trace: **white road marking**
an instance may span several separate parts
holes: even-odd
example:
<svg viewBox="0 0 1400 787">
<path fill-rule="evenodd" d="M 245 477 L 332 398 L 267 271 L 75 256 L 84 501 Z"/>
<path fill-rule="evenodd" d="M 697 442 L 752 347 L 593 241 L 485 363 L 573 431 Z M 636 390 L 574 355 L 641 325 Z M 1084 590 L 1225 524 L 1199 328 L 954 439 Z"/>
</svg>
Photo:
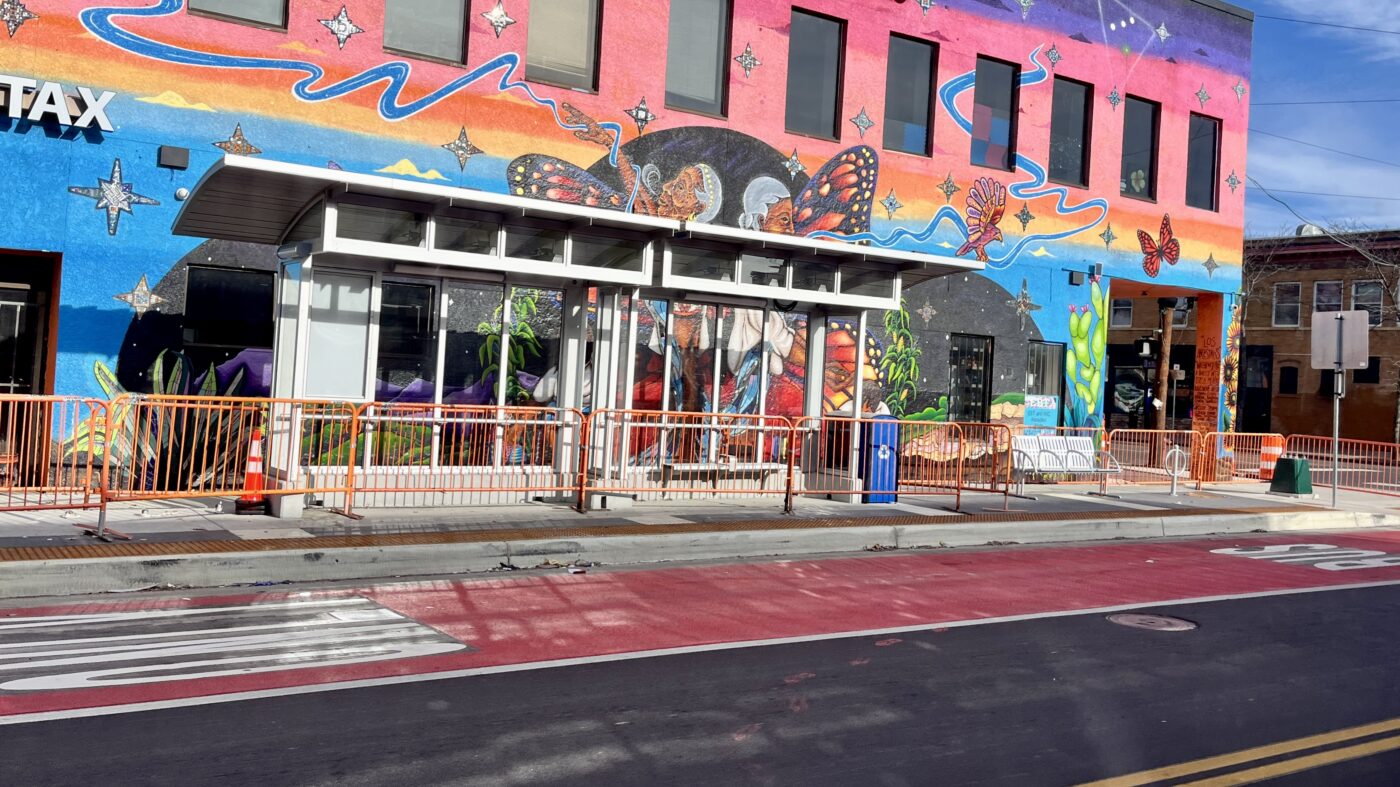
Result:
<svg viewBox="0 0 1400 787">
<path fill-rule="evenodd" d="M 1112 507 L 1143 511 L 1164 511 L 1165 509 L 1114 499 L 1082 494 L 1078 495 L 1071 493 L 1044 493 L 1043 496 L 1080 502 L 1094 503 Z"/>
<path fill-rule="evenodd" d="M 958 628 L 1066 617 L 1104 614 L 1167 606 L 1188 605 L 1325 592 L 1398 586 L 1400 580 L 1385 581 L 1158 600 L 1149 602 L 944 622 L 935 622 L 904 626 L 700 645 L 475 668 L 420 674 L 335 682 L 330 683 L 99 707 L 0 716 L 0 726 L 141 712 L 335 691 L 455 679 L 460 678 L 670 656 L 832 640 L 882 636 L 949 628 Z"/>
</svg>

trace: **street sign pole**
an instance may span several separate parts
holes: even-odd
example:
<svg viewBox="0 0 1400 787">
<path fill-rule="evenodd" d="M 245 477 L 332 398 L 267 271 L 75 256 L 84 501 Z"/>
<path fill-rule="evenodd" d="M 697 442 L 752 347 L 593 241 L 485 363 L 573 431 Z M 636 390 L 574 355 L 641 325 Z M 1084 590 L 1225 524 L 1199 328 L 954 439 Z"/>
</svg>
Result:
<svg viewBox="0 0 1400 787">
<path fill-rule="evenodd" d="M 1333 473 L 1331 506 L 1335 509 L 1337 505 L 1340 465 L 1340 439 L 1339 435 L 1340 403 L 1345 393 L 1345 373 L 1343 363 L 1344 312 L 1337 312 L 1334 322 L 1336 329 L 1336 358 L 1334 376 L 1333 419 Z"/>
</svg>

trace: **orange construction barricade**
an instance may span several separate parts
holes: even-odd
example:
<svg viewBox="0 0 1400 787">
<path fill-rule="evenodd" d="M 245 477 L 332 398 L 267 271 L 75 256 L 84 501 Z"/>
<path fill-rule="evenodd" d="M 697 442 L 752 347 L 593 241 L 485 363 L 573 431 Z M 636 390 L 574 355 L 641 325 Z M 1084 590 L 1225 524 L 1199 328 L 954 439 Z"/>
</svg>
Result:
<svg viewBox="0 0 1400 787">
<path fill-rule="evenodd" d="M 1280 435 L 1264 435 L 1260 455 L 1260 480 L 1271 480 L 1278 460 L 1282 456 L 1285 446 L 1285 439 Z"/>
</svg>

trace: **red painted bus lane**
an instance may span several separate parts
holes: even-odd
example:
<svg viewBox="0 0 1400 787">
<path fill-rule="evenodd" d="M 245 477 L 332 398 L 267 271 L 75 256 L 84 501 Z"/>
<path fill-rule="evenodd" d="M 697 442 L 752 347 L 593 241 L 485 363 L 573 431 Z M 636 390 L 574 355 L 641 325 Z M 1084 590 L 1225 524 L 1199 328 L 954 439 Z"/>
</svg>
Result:
<svg viewBox="0 0 1400 787">
<path fill-rule="evenodd" d="M 1342 571 L 1317 568 L 1329 546 L 1342 558 L 1377 560 L 1373 554 L 1400 555 L 1400 531 L 1329 536 L 1293 536 L 952 552 L 913 552 L 864 558 L 801 560 L 695 567 L 500 576 L 496 578 L 413 582 L 324 591 L 236 594 L 188 599 L 165 596 L 87 599 L 70 605 L 12 609 L 0 614 L 0 718 L 406 676 L 855 632 L 877 633 L 960 622 L 1227 596 L 1400 580 L 1400 566 L 1383 561 Z M 1295 560 L 1249 558 L 1257 547 L 1272 547 L 1262 554 L 1300 558 Z"/>
</svg>

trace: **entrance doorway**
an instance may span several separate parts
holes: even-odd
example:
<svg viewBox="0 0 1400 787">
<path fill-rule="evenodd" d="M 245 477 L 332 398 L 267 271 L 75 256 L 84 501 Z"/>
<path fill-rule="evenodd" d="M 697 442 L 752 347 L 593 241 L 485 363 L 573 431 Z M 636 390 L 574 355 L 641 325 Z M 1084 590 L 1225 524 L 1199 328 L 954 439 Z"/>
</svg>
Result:
<svg viewBox="0 0 1400 787">
<path fill-rule="evenodd" d="M 39 255 L 0 253 L 0 375 L 0 394 L 43 394 L 51 392 L 52 383 L 49 372 L 51 325 L 58 266 L 55 258 Z"/>
</svg>

